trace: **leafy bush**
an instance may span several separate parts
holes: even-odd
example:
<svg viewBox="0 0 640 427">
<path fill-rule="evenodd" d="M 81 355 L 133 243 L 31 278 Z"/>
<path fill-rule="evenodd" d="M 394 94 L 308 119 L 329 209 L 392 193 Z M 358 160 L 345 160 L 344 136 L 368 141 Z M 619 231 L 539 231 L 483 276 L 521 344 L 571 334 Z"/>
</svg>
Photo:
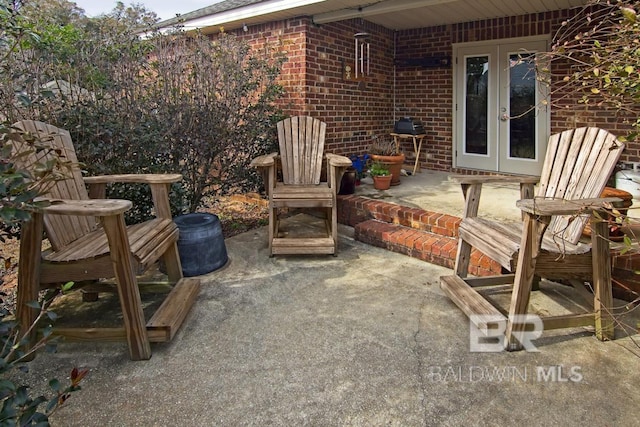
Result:
<svg viewBox="0 0 640 427">
<path fill-rule="evenodd" d="M 41 310 L 30 330 L 21 332 L 18 323 L 9 311 L 5 307 L 0 308 L 0 377 L 0 401 L 2 405 L 0 409 L 0 426 L 8 426 L 49 425 L 48 418 L 65 404 L 72 393 L 81 390 L 80 383 L 87 374 L 88 370 L 73 368 L 70 374 L 70 383 L 66 386 L 56 379 L 48 381 L 53 396 L 40 395 L 32 397 L 28 386 L 18 384 L 10 378 L 14 370 L 28 370 L 24 362 L 30 359 L 38 349 L 44 348 L 48 351 L 55 351 L 55 342 L 50 339 L 52 328 L 50 323 L 56 319 L 55 314 L 48 309 L 58 292 L 57 290 L 50 290 L 43 298 L 41 302 L 33 302 L 30 307 Z M 44 323 L 43 337 L 28 351 L 23 350 L 32 330 Z M 62 287 L 63 291 L 69 288 L 72 284 L 68 284 Z"/>
<path fill-rule="evenodd" d="M 144 49 L 134 50 L 135 43 L 128 47 L 133 52 L 114 62 L 90 60 L 94 64 L 102 64 L 114 87 L 119 88 L 120 94 L 110 91 L 100 92 L 95 102 L 85 102 L 57 114 L 56 121 L 72 132 L 79 154 L 92 173 L 130 173 L 179 172 L 183 174 L 182 190 L 175 193 L 182 197 L 184 205 L 176 210 L 196 211 L 203 197 L 256 189 L 258 181 L 254 171 L 247 166 L 251 159 L 272 149 L 275 145 L 274 125 L 281 117 L 272 102 L 281 94 L 281 88 L 273 82 L 279 73 L 279 61 L 272 62 L 253 56 L 247 44 L 228 34 L 212 41 L 203 36 L 187 37 L 182 33 L 171 36 L 159 36 L 143 42 Z M 117 196 L 134 200 L 140 205 L 150 200 L 144 188 L 121 190 Z M 148 59 L 134 56 L 134 52 L 153 52 Z"/>
<path fill-rule="evenodd" d="M 545 71 L 555 70 L 554 75 L 548 74 L 548 83 L 551 88 L 551 101 L 557 108 L 572 111 L 576 105 L 568 101 L 574 99 L 576 93 L 581 94 L 578 101 L 589 108 L 596 109 L 606 108 L 614 111 L 629 124 L 631 131 L 627 137 L 629 140 L 637 138 L 640 128 L 640 20 L 638 16 L 640 5 L 637 1 L 629 0 L 610 1 L 600 0 L 591 0 L 586 7 L 569 20 L 565 21 L 554 37 L 550 52 L 542 55 L 540 67 Z M 551 63 L 559 64 L 554 68 L 547 66 Z"/>
<path fill-rule="evenodd" d="M 374 162 L 371 166 L 369 170 L 369 174 L 373 177 L 378 176 L 386 176 L 390 175 L 390 173 L 389 168 L 385 165 L 381 163 L 377 162 Z"/>
<path fill-rule="evenodd" d="M 50 17 L 63 15 L 50 10 L 46 15 L 30 10 L 38 25 L 22 18 L 21 29 L 32 25 L 34 37 L 19 45 L 16 53 L 7 56 L 4 78 L 1 88 L 18 87 L 17 95 L 0 89 L 0 101 L 6 116 L 11 119 L 32 118 L 51 123 L 70 132 L 80 159 L 85 163 L 89 174 L 178 172 L 183 174 L 183 184 L 173 189 L 171 202 L 174 214 L 196 210 L 206 197 L 258 189 L 260 181 L 249 163 L 254 156 L 271 151 L 277 145 L 273 125 L 283 117 L 274 104 L 284 90 L 276 83 L 285 55 L 268 46 L 261 50 L 250 49 L 249 44 L 232 35 L 223 34 L 213 40 L 201 34 L 187 34 L 177 29 L 171 34 L 161 35 L 150 29 L 155 16 L 139 6 L 125 7 L 120 3 L 110 15 L 94 19 L 80 18 L 57 22 Z M 153 205 L 146 186 L 121 185 L 109 188 L 109 196 L 130 199 L 138 209 L 129 212 L 128 222 L 138 222 L 149 217 Z M 146 26 L 149 31 L 144 38 L 135 32 Z"/>
<path fill-rule="evenodd" d="M 0 403 L 0 426 L 48 425 L 48 418 L 67 401 L 71 393 L 80 389 L 79 383 L 88 371 L 74 368 L 71 373 L 71 383 L 64 387 L 56 378 L 48 381 L 54 397 L 37 396 L 32 398 L 28 387 L 11 380 L 11 375 L 16 369 L 25 370 L 24 362 L 32 357 L 36 351 L 44 347 L 49 350 L 55 349 L 54 342 L 50 340 L 51 328 L 50 324 L 56 317 L 48 309 L 57 292 L 46 293 L 41 302 L 32 302 L 31 306 L 40 310 L 37 319 L 27 331 L 21 331 L 18 322 L 0 297 Z M 47 203 L 36 201 L 36 197 L 46 192 L 48 185 L 65 174 L 69 164 L 54 152 L 49 152 L 42 142 L 10 126 L 7 121 L 0 121 L 0 241 L 4 242 L 7 236 L 14 237 L 19 233 L 18 223 L 29 220 L 31 211 Z M 38 40 L 13 4 L 0 0 L 0 74 L 5 84 L 13 78 L 14 85 L 0 85 L 0 96 L 7 96 L 13 102 L 4 109 L 6 119 L 18 101 L 27 106 L 31 104 L 31 99 L 21 90 L 27 82 L 24 75 L 12 73 L 10 57 L 21 47 Z M 31 155 L 35 152 L 43 155 L 51 153 L 30 172 L 17 166 L 17 159 Z M 43 337 L 26 351 L 25 345 L 35 328 L 40 326 L 46 321 Z M 0 260 L 5 265 L 11 262 L 0 252 Z M 13 149 L 16 141 L 24 143 L 19 150 Z M 17 94 L 11 94 L 10 89 L 18 87 Z M 66 284 L 63 291 L 72 285 Z"/>
</svg>

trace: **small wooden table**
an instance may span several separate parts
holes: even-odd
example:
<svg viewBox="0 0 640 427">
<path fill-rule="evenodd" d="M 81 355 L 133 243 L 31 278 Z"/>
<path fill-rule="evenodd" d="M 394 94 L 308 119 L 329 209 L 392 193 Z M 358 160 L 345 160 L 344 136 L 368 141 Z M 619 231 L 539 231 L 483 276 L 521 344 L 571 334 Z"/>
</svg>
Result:
<svg viewBox="0 0 640 427">
<path fill-rule="evenodd" d="M 404 134 L 392 133 L 390 134 L 394 139 L 397 151 L 401 153 L 401 147 L 400 143 L 402 139 L 407 139 L 411 138 L 413 142 L 413 149 L 415 156 L 415 160 L 413 169 L 413 173 L 415 176 L 416 171 L 421 171 L 419 170 L 420 160 L 420 154 L 423 140 L 428 135 L 424 134 L 419 134 L 415 135 L 411 134 Z"/>
</svg>

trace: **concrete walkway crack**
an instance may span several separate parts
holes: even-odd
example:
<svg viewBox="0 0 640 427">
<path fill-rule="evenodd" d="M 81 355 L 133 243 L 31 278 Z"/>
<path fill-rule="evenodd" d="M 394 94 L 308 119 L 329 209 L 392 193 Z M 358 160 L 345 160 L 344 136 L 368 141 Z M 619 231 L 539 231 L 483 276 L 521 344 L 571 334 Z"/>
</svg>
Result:
<svg viewBox="0 0 640 427">
<path fill-rule="evenodd" d="M 427 425 L 427 404 L 426 399 L 427 397 L 425 372 L 423 360 L 423 356 L 421 350 L 424 347 L 420 344 L 419 337 L 423 330 L 422 315 L 427 303 L 427 298 L 423 297 L 421 301 L 417 315 L 417 327 L 413 335 L 413 344 L 412 351 L 416 361 L 417 377 L 419 388 L 422 395 L 420 399 L 420 405 L 423 416 L 424 425 Z"/>
</svg>

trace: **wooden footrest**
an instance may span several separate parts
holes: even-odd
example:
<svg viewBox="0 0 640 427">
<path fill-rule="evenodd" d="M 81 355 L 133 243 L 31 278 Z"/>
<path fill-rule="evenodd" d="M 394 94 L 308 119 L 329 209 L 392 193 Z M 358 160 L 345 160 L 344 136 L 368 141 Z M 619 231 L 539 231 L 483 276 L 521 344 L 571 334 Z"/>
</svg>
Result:
<svg viewBox="0 0 640 427">
<path fill-rule="evenodd" d="M 174 286 L 163 302 L 146 325 L 147 337 L 150 342 L 167 342 L 171 340 L 185 319 L 199 292 L 200 286 L 200 280 L 195 278 L 183 278 Z M 122 327 L 98 328 L 82 328 L 64 327 L 53 329 L 54 336 L 62 336 L 68 341 L 109 342 L 126 341 L 126 330 Z"/>
<path fill-rule="evenodd" d="M 272 242 L 272 252 L 274 255 L 279 254 L 297 254 L 301 253 L 310 254 L 333 254 L 335 251 L 335 246 L 332 238 L 274 238 Z"/>
<path fill-rule="evenodd" d="M 167 342 L 171 340 L 185 319 L 199 292 L 200 286 L 200 280 L 195 278 L 183 278 L 177 283 L 161 305 L 146 325 L 150 342 Z"/>
<path fill-rule="evenodd" d="M 486 316 L 493 320 L 489 322 L 494 324 L 507 321 L 507 318 L 495 307 L 490 303 L 479 293 L 461 278 L 455 275 L 449 276 L 442 276 L 440 286 L 446 294 L 474 323 L 479 328 L 487 327 L 487 323 L 481 319 L 476 318 L 475 316 Z"/>
</svg>

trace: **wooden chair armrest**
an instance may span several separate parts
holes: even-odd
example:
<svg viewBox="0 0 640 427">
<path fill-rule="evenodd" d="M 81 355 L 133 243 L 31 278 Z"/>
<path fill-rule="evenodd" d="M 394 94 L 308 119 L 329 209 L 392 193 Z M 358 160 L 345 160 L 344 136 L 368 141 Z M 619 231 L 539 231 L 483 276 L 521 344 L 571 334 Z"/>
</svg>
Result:
<svg viewBox="0 0 640 427">
<path fill-rule="evenodd" d="M 269 154 L 260 156 L 255 158 L 250 162 L 250 166 L 259 168 L 264 167 L 270 167 L 274 165 L 275 164 L 275 160 L 278 156 L 278 153 L 271 153 Z"/>
<path fill-rule="evenodd" d="M 43 199 L 52 203 L 48 206 L 42 208 L 42 212 L 50 214 L 63 215 L 93 216 L 102 217 L 118 215 L 132 208 L 132 202 L 127 200 L 117 199 L 100 199 L 78 200 L 54 199 Z"/>
<path fill-rule="evenodd" d="M 531 176 L 501 175 L 451 175 L 447 178 L 451 181 L 462 184 L 472 184 L 495 183 L 512 183 L 531 184 L 535 184 L 539 182 L 539 177 Z"/>
<path fill-rule="evenodd" d="M 520 183 L 520 195 L 521 199 L 528 199 L 533 198 L 534 192 L 534 185 L 539 181 L 539 177 L 529 176 L 505 175 L 488 175 L 484 176 L 472 175 L 449 175 L 449 181 L 459 183 L 462 187 L 465 200 L 465 207 L 463 215 L 464 218 L 475 217 L 478 215 L 478 210 L 482 188 L 482 184 L 487 183 Z M 522 214 L 524 220 L 524 211 Z"/>
<path fill-rule="evenodd" d="M 326 153 L 325 156 L 328 161 L 329 161 L 329 165 L 335 167 L 348 167 L 352 165 L 352 161 L 348 158 L 344 156 L 330 153 Z"/>
<path fill-rule="evenodd" d="M 106 199 L 106 185 L 112 183 L 141 183 L 150 185 L 156 218 L 172 218 L 169 200 L 169 194 L 170 184 L 182 181 L 182 174 L 114 174 L 88 177 L 84 178 L 85 183 L 89 185 L 89 198 L 96 200 Z"/>
<path fill-rule="evenodd" d="M 622 201 L 618 198 L 613 197 L 609 198 L 595 198 L 568 200 L 566 199 L 545 199 L 539 198 L 518 200 L 515 204 L 523 211 L 535 215 L 545 216 L 562 215 L 573 215 L 585 213 L 595 210 L 604 210 L 612 208 L 611 203 Z"/>
<path fill-rule="evenodd" d="M 84 179 L 85 183 L 90 184 L 128 183 L 168 184 L 178 182 L 182 180 L 182 174 L 116 174 L 114 175 L 106 175 L 86 177 Z"/>
</svg>

